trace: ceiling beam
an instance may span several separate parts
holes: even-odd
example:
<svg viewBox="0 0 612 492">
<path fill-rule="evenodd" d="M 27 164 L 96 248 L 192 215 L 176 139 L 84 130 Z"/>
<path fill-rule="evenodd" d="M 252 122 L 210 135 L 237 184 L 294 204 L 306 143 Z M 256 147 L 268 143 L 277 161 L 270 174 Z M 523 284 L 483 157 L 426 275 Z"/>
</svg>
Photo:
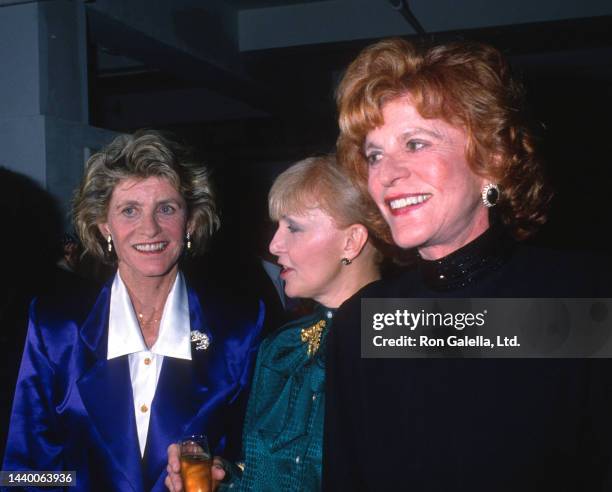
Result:
<svg viewBox="0 0 612 492">
<path fill-rule="evenodd" d="M 225 36 L 220 30 L 221 20 L 213 16 L 206 22 L 198 22 L 198 17 L 193 14 L 191 20 L 185 12 L 172 11 L 169 19 L 163 17 L 164 11 L 155 12 L 147 11 L 146 19 L 134 20 L 135 13 L 121 10 L 132 1 L 117 7 L 111 1 L 88 4 L 88 22 L 90 42 L 119 57 L 136 60 L 152 70 L 158 70 L 172 75 L 179 79 L 204 87 L 223 96 L 235 98 L 256 108 L 266 110 L 271 99 L 266 88 L 260 85 L 246 74 L 237 47 L 233 47 L 229 36 Z M 108 65 L 103 68 L 105 77 L 113 70 Z M 125 66 L 117 66 L 117 73 L 121 73 Z M 155 27 L 159 25 L 165 26 L 159 33 Z M 167 28 L 168 23 L 175 25 L 172 29 Z M 209 34 L 199 36 L 200 32 Z M 208 42 L 202 40 L 208 36 Z"/>
<path fill-rule="evenodd" d="M 285 47 L 310 45 L 418 34 L 416 29 L 407 23 L 403 16 L 388 2 L 379 0 L 329 0 L 302 4 L 242 10 L 238 14 L 240 51 L 245 52 Z M 410 0 L 410 11 L 427 33 L 433 33 L 575 19 L 612 15 L 612 2 L 608 0 L 514 0 L 510 2 L 495 2 L 483 0 Z"/>
</svg>

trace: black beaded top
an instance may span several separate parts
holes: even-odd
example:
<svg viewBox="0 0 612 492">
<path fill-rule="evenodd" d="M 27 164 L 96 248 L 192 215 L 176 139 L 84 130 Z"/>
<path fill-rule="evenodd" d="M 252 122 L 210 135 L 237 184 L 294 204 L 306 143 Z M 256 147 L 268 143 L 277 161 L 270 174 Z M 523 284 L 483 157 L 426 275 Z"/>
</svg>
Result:
<svg viewBox="0 0 612 492">
<path fill-rule="evenodd" d="M 443 258 L 436 260 L 426 260 L 419 257 L 418 266 L 421 277 L 428 288 L 438 291 L 448 291 L 462 288 L 481 278 L 489 272 L 496 270 L 506 263 L 516 243 L 510 238 L 501 225 L 493 225 L 477 238 L 468 244 Z"/>
</svg>

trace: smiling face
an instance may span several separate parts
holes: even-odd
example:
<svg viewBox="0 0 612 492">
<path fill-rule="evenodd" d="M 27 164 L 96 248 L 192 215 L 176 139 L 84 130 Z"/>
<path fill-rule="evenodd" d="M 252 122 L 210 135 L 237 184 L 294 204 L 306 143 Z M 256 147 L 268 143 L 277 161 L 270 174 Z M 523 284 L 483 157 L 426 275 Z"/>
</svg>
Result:
<svg viewBox="0 0 612 492">
<path fill-rule="evenodd" d="M 99 228 L 105 239 L 109 233 L 112 237 L 114 249 L 118 259 L 118 266 L 122 279 L 130 286 L 149 277 L 162 277 L 175 272 L 178 260 L 182 252 L 187 220 L 186 202 L 167 179 L 159 177 L 150 177 L 144 179 L 134 178 L 122 179 L 114 188 L 108 208 L 107 222 L 99 224 Z"/>
<path fill-rule="evenodd" d="M 347 239 L 347 232 L 339 228 L 328 214 L 319 208 L 312 208 L 302 215 L 292 214 L 282 216 L 278 224 L 278 228 L 270 244 L 270 252 L 277 257 L 282 268 L 281 277 L 285 282 L 285 292 L 290 297 L 308 298 L 313 299 L 329 307 L 336 307 L 342 300 L 342 269 L 341 258 L 345 256 L 344 249 Z"/>
<path fill-rule="evenodd" d="M 464 130 L 453 126 L 440 119 L 425 119 L 418 112 L 408 95 L 386 103 L 383 109 L 384 124 L 370 131 L 366 136 L 364 150 L 368 164 L 368 190 L 390 226 L 395 243 L 404 248 L 418 248 L 421 256 L 427 259 L 439 259 L 458 249 L 482 234 L 489 226 L 487 209 L 481 203 L 481 191 L 487 180 L 474 174 L 469 167 L 465 155 L 467 137 Z"/>
</svg>

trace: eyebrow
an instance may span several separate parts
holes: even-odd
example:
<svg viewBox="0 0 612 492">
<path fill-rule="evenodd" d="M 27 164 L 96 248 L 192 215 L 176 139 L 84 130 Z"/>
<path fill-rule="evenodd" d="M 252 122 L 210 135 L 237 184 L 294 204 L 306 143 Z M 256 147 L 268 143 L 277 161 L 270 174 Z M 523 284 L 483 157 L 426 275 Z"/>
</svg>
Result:
<svg viewBox="0 0 612 492">
<path fill-rule="evenodd" d="M 297 224 L 299 222 L 295 218 L 288 215 L 284 215 L 279 219 L 283 220 L 284 219 L 285 221 Z"/>
<path fill-rule="evenodd" d="M 406 139 L 419 134 L 425 134 L 429 136 L 438 140 L 442 140 L 442 135 L 438 132 L 434 130 L 430 130 L 420 127 L 414 127 L 416 128 L 409 129 L 402 133 L 401 136 L 402 139 Z M 380 148 L 379 146 L 371 142 L 369 142 L 364 146 L 364 150 L 371 148 Z"/>
<path fill-rule="evenodd" d="M 302 215 L 295 216 L 291 216 L 285 215 L 280 218 L 285 220 L 288 224 L 300 227 L 307 227 L 308 223 L 308 219 L 307 216 L 300 216 Z"/>
<path fill-rule="evenodd" d="M 126 201 L 118 202 L 115 206 L 116 209 L 122 208 L 126 206 L 135 206 L 140 205 L 140 203 L 134 200 L 130 200 Z"/>
<path fill-rule="evenodd" d="M 156 206 L 167 204 L 173 204 L 182 209 L 182 205 L 180 201 L 172 198 L 166 198 L 168 199 L 163 199 L 156 202 L 155 203 Z M 117 203 L 115 207 L 117 209 L 122 208 L 128 206 L 142 206 L 141 202 L 134 200 L 128 200 L 121 202 Z"/>
</svg>

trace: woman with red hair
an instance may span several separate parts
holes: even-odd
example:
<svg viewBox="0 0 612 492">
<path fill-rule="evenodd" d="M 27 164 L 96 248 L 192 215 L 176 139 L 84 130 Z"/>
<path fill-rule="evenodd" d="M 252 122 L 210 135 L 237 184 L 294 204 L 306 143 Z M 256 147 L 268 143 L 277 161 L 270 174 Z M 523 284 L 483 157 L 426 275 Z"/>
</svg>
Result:
<svg viewBox="0 0 612 492">
<path fill-rule="evenodd" d="M 506 61 L 496 48 L 474 43 L 451 43 L 427 47 L 392 38 L 367 47 L 350 65 L 337 90 L 340 131 L 337 157 L 356 183 L 374 199 L 398 247 L 417 250 L 416 266 L 395 280 L 371 286 L 360 298 L 610 297 L 610 285 L 598 274 L 606 268 L 581 257 L 533 248 L 520 243 L 544 223 L 551 196 L 534 148 L 534 139 L 526 121 L 521 87 L 512 77 Z M 328 349 L 324 487 L 328 490 L 471 490 L 601 490 L 606 482 L 610 457 L 608 380 L 612 369 L 607 361 L 546 359 L 361 359 L 359 298 L 350 309 L 347 305 L 329 338 Z"/>
</svg>

